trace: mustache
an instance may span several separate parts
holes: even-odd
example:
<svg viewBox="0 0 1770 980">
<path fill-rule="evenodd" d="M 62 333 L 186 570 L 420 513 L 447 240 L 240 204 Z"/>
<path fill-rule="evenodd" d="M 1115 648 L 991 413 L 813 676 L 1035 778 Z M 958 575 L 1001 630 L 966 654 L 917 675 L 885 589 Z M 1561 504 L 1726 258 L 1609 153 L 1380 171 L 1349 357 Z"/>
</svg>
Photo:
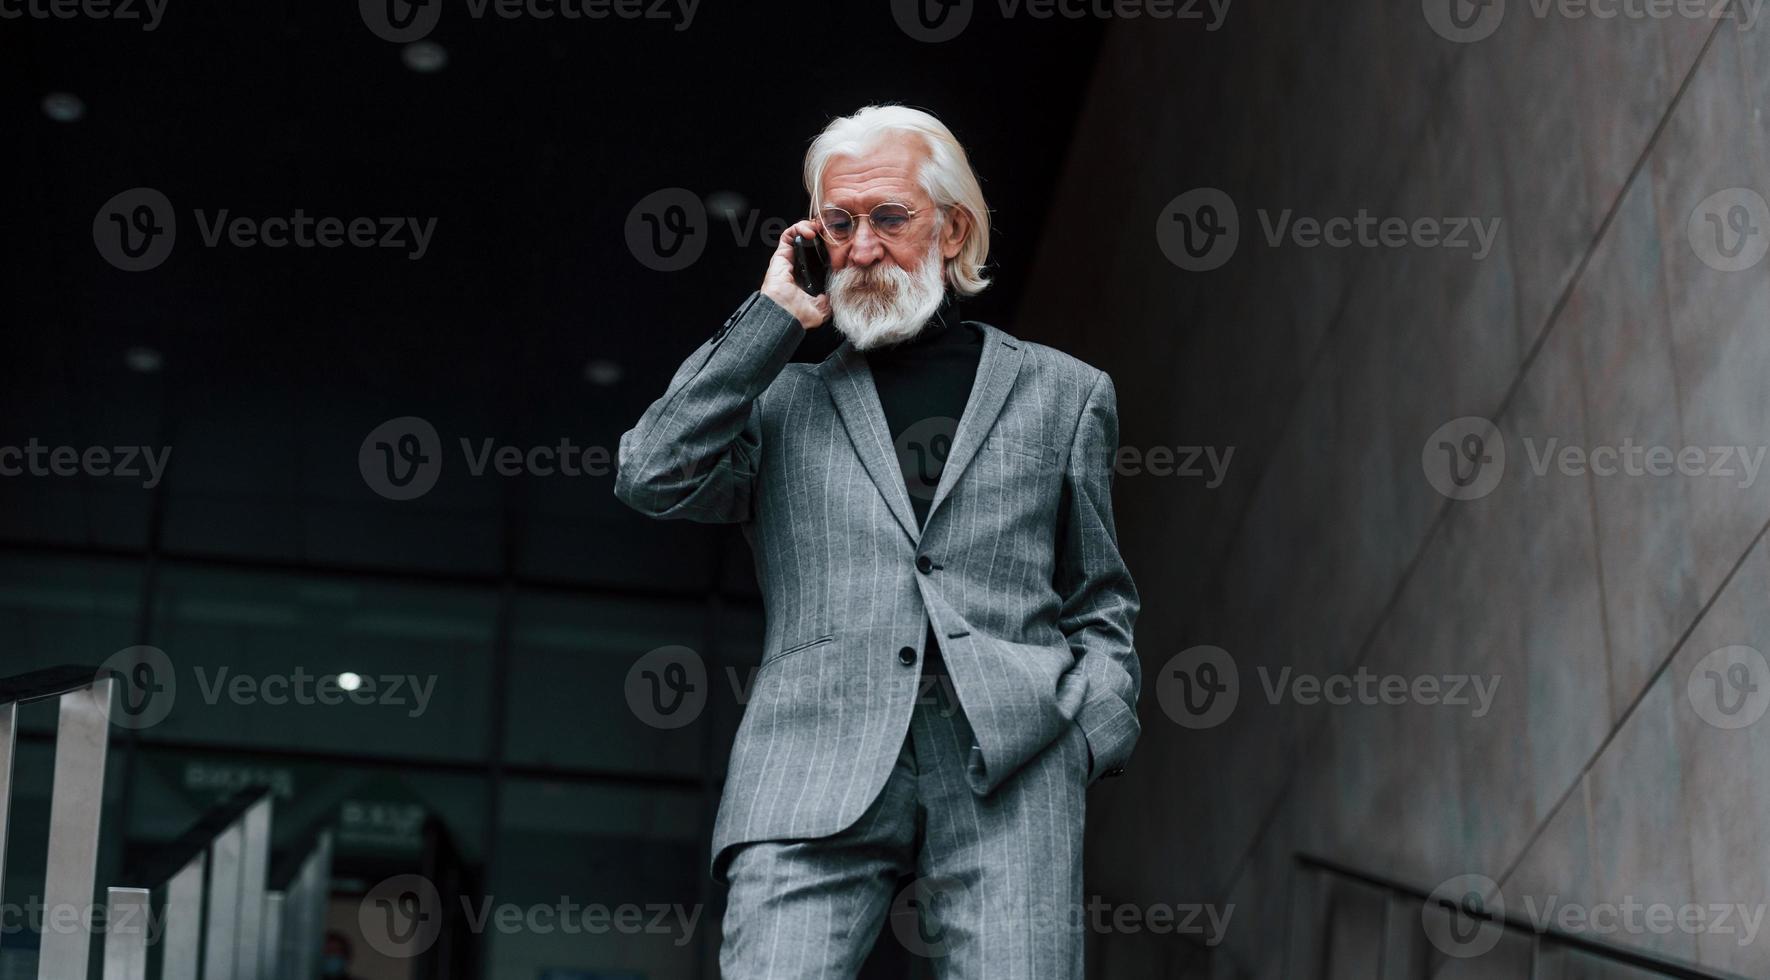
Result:
<svg viewBox="0 0 1770 980">
<path fill-rule="evenodd" d="M 882 266 L 875 265 L 855 270 L 851 284 L 853 288 L 863 291 L 883 291 L 897 288 L 897 283 L 889 271 Z"/>
</svg>

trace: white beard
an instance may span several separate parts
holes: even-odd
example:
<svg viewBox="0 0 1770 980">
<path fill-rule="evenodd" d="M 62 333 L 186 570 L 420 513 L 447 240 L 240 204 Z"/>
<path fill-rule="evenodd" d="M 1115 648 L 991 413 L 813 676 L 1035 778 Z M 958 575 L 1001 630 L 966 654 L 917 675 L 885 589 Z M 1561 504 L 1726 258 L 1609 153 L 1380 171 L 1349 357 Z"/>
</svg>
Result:
<svg viewBox="0 0 1770 980">
<path fill-rule="evenodd" d="M 828 289 L 834 326 L 860 351 L 903 342 L 919 334 L 944 301 L 943 262 L 937 248 L 931 246 L 915 271 L 908 271 L 899 266 L 882 262 L 864 268 L 849 266 L 831 273 Z"/>
</svg>

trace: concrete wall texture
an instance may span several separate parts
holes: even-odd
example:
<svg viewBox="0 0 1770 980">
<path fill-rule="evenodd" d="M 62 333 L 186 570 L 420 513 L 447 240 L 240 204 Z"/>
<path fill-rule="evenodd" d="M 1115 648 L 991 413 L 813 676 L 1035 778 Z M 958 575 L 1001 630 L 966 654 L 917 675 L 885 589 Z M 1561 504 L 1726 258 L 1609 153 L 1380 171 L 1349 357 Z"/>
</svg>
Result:
<svg viewBox="0 0 1770 980">
<path fill-rule="evenodd" d="M 1191 21 L 1125 20 L 1112 24 L 1029 290 L 1021 333 L 1054 340 L 1111 372 L 1119 387 L 1123 445 L 1234 448 L 1224 479 L 1122 472 L 1116 487 L 1124 544 L 1146 602 L 1137 637 L 1145 666 L 1144 735 L 1127 776 L 1090 794 L 1089 891 L 1112 903 L 1233 903 L 1228 934 L 1207 959 L 1212 976 L 1306 976 L 1289 939 L 1298 852 L 1317 855 L 1426 889 L 1466 873 L 1491 879 L 1508 910 L 1629 903 L 1762 910 L 1770 889 L 1770 719 L 1750 724 L 1770 695 L 1760 650 L 1770 649 L 1770 476 L 1750 469 L 1770 436 L 1770 283 L 1762 193 L 1770 177 L 1770 24 L 1742 25 L 1750 4 L 1716 17 L 1644 4 L 1607 18 L 1586 7 L 1514 0 L 1462 42 L 1435 28 L 1434 3 L 1237 0 L 1218 32 Z M 1770 976 L 1770 938 L 1717 928 L 1590 928 L 1596 938 L 1747 976 Z M 1227 259 L 1207 272 L 1181 268 L 1158 245 L 1193 188 L 1215 188 L 1233 202 L 1240 230 Z M 1203 644 L 1225 650 L 1240 692 L 1228 717 L 1202 726 L 1179 703 L 1186 651 Z M 1159 975 L 1197 953 L 1170 935 L 1102 936 L 1091 963 L 1100 976 Z M 1331 247 L 1268 232 L 1296 218 L 1406 218 L 1408 242 Z M 1320 703 L 1280 681 L 1359 674 L 1405 681 L 1404 703 Z M 1473 416 L 1498 429 L 1479 446 L 1497 486 L 1445 484 Z M 1487 253 L 1435 243 L 1417 220 L 1499 222 Z M 1496 683 L 1489 705 L 1443 703 L 1416 683 Z"/>
</svg>

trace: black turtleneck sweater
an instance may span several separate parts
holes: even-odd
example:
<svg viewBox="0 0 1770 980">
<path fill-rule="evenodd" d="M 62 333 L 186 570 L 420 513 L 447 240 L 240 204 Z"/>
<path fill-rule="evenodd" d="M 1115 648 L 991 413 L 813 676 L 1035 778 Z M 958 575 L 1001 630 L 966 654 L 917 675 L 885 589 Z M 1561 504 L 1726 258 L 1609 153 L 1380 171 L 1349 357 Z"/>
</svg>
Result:
<svg viewBox="0 0 1770 980">
<path fill-rule="evenodd" d="M 925 525 L 936 487 L 958 425 L 967 404 L 981 357 L 984 332 L 975 324 L 961 322 L 958 305 L 950 293 L 922 332 L 907 341 L 865 353 L 904 477 L 909 496 L 919 524 Z"/>
<path fill-rule="evenodd" d="M 922 332 L 902 343 L 865 353 L 918 523 L 925 526 L 942 470 L 974 384 L 983 348 L 983 330 L 976 324 L 962 322 L 956 300 L 950 293 Z M 931 622 L 924 649 L 924 670 L 943 672 Z"/>
</svg>

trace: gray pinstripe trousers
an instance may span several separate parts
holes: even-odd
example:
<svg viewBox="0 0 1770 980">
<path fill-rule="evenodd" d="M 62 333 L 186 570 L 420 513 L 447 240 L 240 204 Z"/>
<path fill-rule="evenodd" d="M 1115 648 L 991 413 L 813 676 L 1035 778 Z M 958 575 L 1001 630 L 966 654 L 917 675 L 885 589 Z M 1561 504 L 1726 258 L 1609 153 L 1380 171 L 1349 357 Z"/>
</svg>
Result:
<svg viewBox="0 0 1770 980">
<path fill-rule="evenodd" d="M 881 792 L 855 824 L 831 837 L 750 843 L 737 848 L 728 870 L 731 884 L 720 954 L 721 973 L 729 980 L 854 977 L 888 918 L 897 941 L 930 961 L 936 977 L 1036 980 L 1082 977 L 1082 840 L 1088 763 L 1086 739 L 1078 725 L 1070 728 L 988 796 L 980 798 L 970 789 L 963 770 L 981 759 L 970 727 L 944 676 L 929 674 L 895 765 Z M 913 874 L 912 884 L 899 890 L 899 878 Z"/>
</svg>

